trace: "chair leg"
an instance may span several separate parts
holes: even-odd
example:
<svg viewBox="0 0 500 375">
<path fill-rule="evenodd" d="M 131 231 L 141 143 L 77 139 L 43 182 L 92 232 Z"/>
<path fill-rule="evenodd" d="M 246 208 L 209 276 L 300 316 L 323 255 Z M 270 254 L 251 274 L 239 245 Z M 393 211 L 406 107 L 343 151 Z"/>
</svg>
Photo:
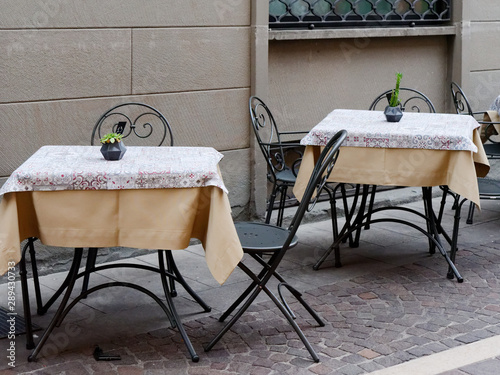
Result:
<svg viewBox="0 0 500 375">
<path fill-rule="evenodd" d="M 430 196 L 430 192 L 427 187 L 422 187 L 422 191 L 424 207 L 425 216 L 428 218 L 433 214 L 432 207 L 428 207 L 428 202 L 432 197 Z M 436 247 L 434 242 L 430 239 L 428 239 L 429 247 L 429 253 L 431 254 L 435 254 Z M 426 222 L 427 231 L 428 233 L 432 233 L 432 226 L 430 221 Z M 438 218 L 437 220 L 438 224 L 437 227 L 439 228 L 440 226 L 440 222 Z M 425 198 L 427 193 L 429 198 L 427 199 Z"/>
<path fill-rule="evenodd" d="M 226 318 L 243 302 L 256 286 L 257 284 L 256 282 L 252 282 L 247 288 L 233 303 L 219 318 L 218 321 L 221 322 L 225 321 Z"/>
<path fill-rule="evenodd" d="M 32 244 L 29 240 L 28 244 L 25 245 L 21 255 L 21 259 L 19 265 L 19 270 L 21 282 L 21 287 L 23 303 L 24 318 L 25 322 L 26 336 L 26 349 L 33 349 L 35 346 L 33 337 L 33 333 L 31 317 L 31 313 L 29 297 L 29 292 L 27 278 L 26 260 L 25 258 L 26 254 L 26 250 L 32 246 Z M 35 281 L 38 282 L 38 279 Z"/>
<path fill-rule="evenodd" d="M 337 214 L 337 208 L 335 196 L 337 187 L 333 189 L 328 186 L 325 186 L 325 191 L 328 193 L 330 206 L 331 218 L 332 230 L 334 242 L 337 238 L 339 233 L 338 227 Z"/>
<path fill-rule="evenodd" d="M 210 351 L 213 347 L 235 323 L 248 308 L 255 299 L 258 296 L 262 289 L 258 286 L 254 288 L 253 292 L 247 299 L 243 305 L 224 326 L 217 334 L 204 348 L 205 352 Z"/>
<path fill-rule="evenodd" d="M 375 186 L 374 184 L 372 188 L 370 200 L 368 204 L 368 209 L 366 212 L 366 202 L 368 198 L 369 192 L 369 185 L 363 185 L 362 199 L 361 199 L 359 208 L 358 215 L 361 219 L 365 211 L 367 215 L 366 220 L 367 225 L 371 221 L 372 207 L 369 206 L 372 204 L 372 199 L 375 195 L 374 190 Z M 349 246 L 353 248 L 359 247 L 359 243 L 362 227 L 360 226 L 355 232 L 355 238 Z M 365 229 L 366 229 L 366 224 L 364 225 Z M 358 220 L 356 218 L 355 222 Z"/>
<path fill-rule="evenodd" d="M 343 203 L 344 211 L 344 216 L 346 221 L 345 226 L 346 224 L 346 228 L 349 228 L 351 224 L 351 219 L 353 215 L 350 208 L 349 207 L 347 199 L 347 195 L 346 191 L 345 184 L 341 184 L 340 188 L 341 190 L 341 194 Z M 353 241 L 352 234 L 351 232 L 349 235 L 350 236 L 343 239 L 341 243 L 346 243 L 348 238 L 351 244 Z M 355 205 L 356 207 L 357 197 L 353 202 L 353 206 L 352 210 L 354 210 Z M 359 185 L 357 185 L 356 196 L 356 198 L 359 191 Z"/>
<path fill-rule="evenodd" d="M 284 306 L 280 302 L 272 292 L 264 285 L 263 289 L 280 310 L 293 328 L 309 352 L 315 363 L 319 363 L 319 358 L 317 354 L 312 347 L 300 328 Z"/>
<path fill-rule="evenodd" d="M 286 282 L 286 280 L 274 269 L 273 275 L 280 283 L 278 286 L 278 293 L 283 304 L 291 316 L 295 319 L 295 317 L 281 293 L 281 286 L 285 286 L 292 294 L 303 306 L 317 322 L 321 326 L 325 325 L 321 318 L 317 314 L 302 297 L 302 293 Z M 271 269 L 271 264 L 275 259 L 273 256 L 267 263 L 259 254 L 250 254 L 250 256 L 260 264 L 263 268 L 257 277 L 254 276 L 253 282 L 249 286 L 227 310 L 218 320 L 222 322 L 246 297 L 258 283 L 257 280 L 261 280 L 269 269 Z"/>
<path fill-rule="evenodd" d="M 365 230 L 366 230 L 370 229 L 370 225 L 371 215 L 373 208 L 377 185 L 372 185 L 372 187 L 369 204 L 368 210 L 368 214 L 365 226 Z"/>
<path fill-rule="evenodd" d="M 267 271 L 269 265 L 263 258 L 258 255 L 250 254 L 257 262 L 263 266 L 263 268 L 256 278 L 252 278 L 252 282 L 246 289 L 221 316 L 219 319 L 220 322 L 223 322 L 247 297 L 258 284 L 257 280 L 261 280 Z M 285 280 L 280 279 L 281 276 L 275 272 L 279 281 L 282 282 Z M 272 256 L 269 262 L 275 260 Z"/>
<path fill-rule="evenodd" d="M 470 204 L 467 218 L 466 223 L 469 224 L 473 224 L 473 217 L 475 208 L 475 204 L 472 202 L 470 202 Z"/>
<path fill-rule="evenodd" d="M 316 321 L 319 326 L 325 326 L 325 324 L 319 316 L 306 301 L 302 298 L 302 294 L 295 288 L 284 281 L 278 285 L 278 292 L 283 306 L 285 307 L 292 318 L 295 319 L 295 316 L 290 308 L 287 303 L 281 292 L 281 286 L 285 286 L 292 294 L 303 306 Z M 277 276 L 277 273 L 274 274 Z"/>
<path fill-rule="evenodd" d="M 210 351 L 213 347 L 235 323 L 248 308 L 263 289 L 271 299 L 278 307 L 295 331 L 308 350 L 314 361 L 319 363 L 319 358 L 307 339 L 287 310 L 270 290 L 266 287 L 265 283 L 260 283 L 254 287 L 253 291 L 242 306 L 224 326 L 214 338 L 205 346 L 204 351 Z M 240 263 L 239 267 L 253 279 L 257 278 L 244 264 Z"/>
<path fill-rule="evenodd" d="M 279 189 L 276 183 L 274 183 L 271 194 L 269 198 L 267 210 L 266 215 L 265 223 L 269 225 L 270 221 L 273 209 L 274 203 L 277 193 L 278 189 Z"/>
<path fill-rule="evenodd" d="M 440 207 L 438 217 L 438 223 L 441 224 L 444 213 L 444 209 L 446 204 L 446 201 L 449 190 L 448 186 L 442 186 L 443 194 L 442 193 L 442 198 L 440 203 Z"/>
<path fill-rule="evenodd" d="M 36 259 L 36 253 L 34 243 L 38 238 L 32 237 L 28 239 L 27 247 L 28 246 L 30 254 L 31 265 L 34 285 L 36 301 L 37 305 L 37 311 L 38 315 L 43 315 L 43 303 L 41 295 L 39 279 L 37 264 Z"/>
<path fill-rule="evenodd" d="M 329 195 L 330 203 L 331 215 L 333 236 L 334 243 L 339 236 L 339 229 L 337 217 L 337 211 L 336 194 L 338 189 L 340 189 L 343 205 L 344 211 L 344 215 L 346 219 L 346 224 L 348 227 L 350 222 L 349 215 L 349 208 L 346 195 L 346 190 L 344 184 L 338 184 L 334 189 L 327 187 L 325 189 Z M 347 238 L 342 241 L 346 242 Z M 351 238 L 352 241 L 352 235 Z"/>
<path fill-rule="evenodd" d="M 280 198 L 278 212 L 277 224 L 276 225 L 281 227 L 282 225 L 283 220 L 284 212 L 286 197 L 288 186 L 286 185 L 282 185 L 279 190 L 280 192 Z"/>
</svg>

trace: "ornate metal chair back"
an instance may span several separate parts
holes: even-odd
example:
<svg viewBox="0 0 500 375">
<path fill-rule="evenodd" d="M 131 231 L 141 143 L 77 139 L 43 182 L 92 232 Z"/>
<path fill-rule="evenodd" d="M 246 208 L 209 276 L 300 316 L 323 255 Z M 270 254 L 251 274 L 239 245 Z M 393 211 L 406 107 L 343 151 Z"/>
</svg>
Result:
<svg viewBox="0 0 500 375">
<path fill-rule="evenodd" d="M 451 89 L 452 98 L 455 110 L 457 114 L 464 114 L 473 116 L 473 112 L 469 102 L 465 94 L 460 86 L 456 82 L 452 82 L 450 87 Z"/>
<path fill-rule="evenodd" d="M 285 163 L 285 148 L 283 147 L 281 138 L 274 118 L 271 111 L 263 101 L 259 98 L 252 96 L 249 100 L 249 107 L 252 125 L 257 141 L 267 163 L 268 167 L 269 178 L 273 183 L 276 179 L 276 173 L 285 170 L 287 167 Z"/>
<path fill-rule="evenodd" d="M 422 112 L 435 113 L 436 111 L 434 106 L 429 98 L 424 94 L 414 89 L 409 88 L 401 87 L 399 96 L 401 109 L 403 111 Z M 369 110 L 383 110 L 389 103 L 392 92 L 392 90 L 387 90 L 378 96 L 370 105 Z"/>
<path fill-rule="evenodd" d="M 166 118 L 156 109 L 149 105 L 142 103 L 132 102 L 117 105 L 110 109 L 101 116 L 93 128 L 91 139 L 91 145 L 98 144 L 101 137 L 108 133 L 121 133 L 126 144 L 138 146 L 173 146 L 173 136 L 171 128 Z"/>
</svg>

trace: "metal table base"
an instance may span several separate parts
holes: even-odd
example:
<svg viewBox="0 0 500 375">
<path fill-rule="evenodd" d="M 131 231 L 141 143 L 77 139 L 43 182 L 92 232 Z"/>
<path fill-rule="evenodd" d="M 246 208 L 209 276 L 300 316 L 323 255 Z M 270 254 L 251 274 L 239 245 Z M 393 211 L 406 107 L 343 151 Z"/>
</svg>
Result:
<svg viewBox="0 0 500 375">
<path fill-rule="evenodd" d="M 177 328 L 187 348 L 193 362 L 199 362 L 199 357 L 196 353 L 184 328 L 175 307 L 173 298 L 176 294 L 174 287 L 174 280 L 182 285 L 185 289 L 206 312 L 212 311 L 210 307 L 195 293 L 182 276 L 175 263 L 170 249 L 158 251 L 159 268 L 144 265 L 119 263 L 99 266 L 95 266 L 95 258 L 92 262 L 93 266 L 86 268 L 84 272 L 79 272 L 83 252 L 83 248 L 75 248 L 71 267 L 66 278 L 58 289 L 45 305 L 42 301 L 36 266 L 34 244 L 35 238 L 30 238 L 28 242 L 23 249 L 20 264 L 20 271 L 24 313 L 26 324 L 26 347 L 33 350 L 27 361 L 34 361 L 46 342 L 55 327 L 59 327 L 67 314 L 80 300 L 85 298 L 90 294 L 102 289 L 119 286 L 135 289 L 149 296 L 157 302 L 169 320 L 172 328 Z M 161 278 L 163 288 L 167 304 L 150 291 L 136 284 L 125 282 L 117 282 L 105 283 L 88 289 L 88 277 L 91 273 L 110 268 L 137 268 L 159 273 Z M 27 281 L 26 256 L 28 248 L 31 256 L 37 306 L 37 313 L 43 316 L 62 293 L 63 297 L 54 316 L 37 344 L 34 343 Z M 80 294 L 68 305 L 68 302 L 77 279 L 85 277 L 84 286 Z M 95 249 L 89 249 L 89 258 L 93 258 Z M 166 261 L 168 268 L 164 267 Z"/>
<path fill-rule="evenodd" d="M 335 267 L 341 267 L 340 254 L 340 243 L 345 242 L 349 237 L 349 247 L 359 247 L 360 232 L 363 228 L 368 229 L 370 225 L 382 222 L 389 222 L 402 224 L 413 228 L 419 231 L 427 237 L 429 242 L 429 252 L 434 253 L 437 248 L 448 264 L 447 278 L 452 279 L 455 277 L 460 284 L 464 281 L 454 263 L 457 249 L 458 234 L 461 208 L 466 199 L 461 199 L 459 195 L 453 193 L 454 203 L 454 221 L 452 235 L 451 237 L 445 232 L 441 225 L 441 214 L 437 217 L 432 206 L 432 187 L 422 187 L 424 209 L 425 215 L 415 210 L 403 207 L 384 207 L 371 209 L 373 202 L 369 202 L 367 206 L 368 198 L 371 192 L 369 185 L 363 185 L 359 207 L 357 209 L 357 196 L 353 202 L 350 211 L 346 213 L 346 223 L 339 234 L 331 245 L 314 265 L 312 269 L 317 270 L 333 251 L 334 253 Z M 425 229 L 415 224 L 405 220 L 393 218 L 386 218 L 372 219 L 373 215 L 381 211 L 396 210 L 409 212 L 423 218 L 426 222 L 426 227 Z M 450 246 L 449 256 L 442 243 L 441 238 L 442 236 Z"/>
</svg>

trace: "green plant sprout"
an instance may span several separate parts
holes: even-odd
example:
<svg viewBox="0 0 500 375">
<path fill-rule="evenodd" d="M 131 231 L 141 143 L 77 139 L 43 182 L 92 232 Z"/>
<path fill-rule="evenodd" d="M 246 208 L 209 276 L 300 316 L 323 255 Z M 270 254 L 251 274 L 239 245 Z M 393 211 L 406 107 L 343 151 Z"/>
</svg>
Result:
<svg viewBox="0 0 500 375">
<path fill-rule="evenodd" d="M 403 74 L 401 73 L 396 73 L 396 86 L 394 90 L 392 90 L 392 92 L 391 97 L 389 102 L 389 106 L 394 107 L 398 106 L 400 103 L 400 101 L 398 97 L 399 95 L 400 86 L 400 82 L 402 78 Z"/>
<path fill-rule="evenodd" d="M 117 133 L 109 133 L 105 135 L 100 139 L 100 142 L 103 144 L 109 143 L 120 142 L 123 137 L 123 134 Z"/>
</svg>

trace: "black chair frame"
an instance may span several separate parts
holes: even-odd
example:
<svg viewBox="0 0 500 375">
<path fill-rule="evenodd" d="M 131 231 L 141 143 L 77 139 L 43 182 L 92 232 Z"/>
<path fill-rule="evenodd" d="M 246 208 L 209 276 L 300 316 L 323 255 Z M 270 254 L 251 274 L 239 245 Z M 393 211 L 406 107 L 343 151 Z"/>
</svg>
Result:
<svg viewBox="0 0 500 375">
<path fill-rule="evenodd" d="M 288 229 L 263 223 L 237 223 L 236 226 L 244 252 L 256 261 L 263 269 L 258 273 L 254 272 L 241 261 L 238 265 L 253 281 L 238 299 L 226 310 L 218 320 L 222 322 L 240 305 L 239 309 L 219 332 L 205 347 L 205 351 L 210 350 L 234 324 L 263 290 L 276 305 L 294 329 L 309 352 L 315 362 L 319 362 L 319 357 L 295 321 L 295 316 L 284 299 L 280 289 L 285 286 L 310 314 L 321 327 L 325 324 L 316 313 L 303 299 L 298 291 L 286 282 L 282 276 L 276 271 L 278 266 L 288 250 L 298 243 L 296 233 L 306 211 L 311 210 L 314 206 L 321 192 L 327 185 L 327 179 L 332 171 L 339 153 L 339 149 L 347 134 L 344 129 L 335 135 L 328 143 L 323 150 L 311 176 L 305 192 Z M 279 298 L 268 288 L 267 283 L 273 276 L 281 283 L 278 288 Z M 267 261 L 263 258 L 263 254 L 272 254 Z M 316 194 L 314 200 L 312 194 Z"/>
<path fill-rule="evenodd" d="M 461 87 L 456 82 L 452 82 L 450 86 L 451 90 L 452 100 L 457 114 L 469 115 L 475 118 L 478 122 L 480 124 L 485 126 L 484 133 L 486 143 L 483 146 L 485 152 L 489 159 L 496 159 L 500 158 L 500 142 L 493 137 L 498 134 L 497 133 L 494 125 L 500 125 L 500 122 L 486 121 L 484 119 L 485 110 L 481 111 L 473 111 L 469 101 Z"/>
<path fill-rule="evenodd" d="M 468 115 L 476 118 L 479 124 L 485 125 L 484 133 L 486 138 L 486 142 L 483 146 L 488 159 L 496 159 L 500 158 L 500 142 L 499 142 L 492 138 L 496 133 L 495 125 L 500 125 L 498 122 L 485 121 L 479 117 L 484 115 L 485 111 L 473 111 L 468 99 L 461 87 L 455 82 L 451 82 L 450 86 L 453 103 L 457 114 Z M 482 178 L 478 178 L 479 199 L 500 199 L 500 181 L 492 179 Z M 470 202 L 466 224 L 472 224 L 475 207 L 474 203 Z"/>
<path fill-rule="evenodd" d="M 424 94 L 418 90 L 406 87 L 400 87 L 400 106 L 402 111 L 423 112 L 434 113 L 436 112 L 435 107 L 430 99 Z M 380 109 L 379 105 L 388 105 L 392 94 L 392 90 L 386 90 L 377 97 L 370 105 L 369 110 L 375 110 Z M 378 186 L 372 185 L 371 188 L 371 195 L 368 208 L 368 213 L 370 213 L 373 209 L 375 194 Z M 445 197 L 448 192 L 448 188 L 444 186 L 440 186 Z M 354 243 L 355 248 L 358 245 L 359 233 L 357 233 Z M 432 254 L 435 250 L 433 243 L 430 242 L 430 251 Z M 368 219 L 364 229 L 369 229 L 370 225 L 370 221 Z M 438 217 L 439 222 L 441 221 L 442 213 Z"/>
<path fill-rule="evenodd" d="M 276 197 L 279 196 L 278 214 L 277 221 L 278 226 L 282 225 L 284 211 L 288 188 L 293 187 L 296 181 L 298 166 L 300 165 L 301 155 L 289 166 L 286 164 L 287 154 L 290 150 L 296 150 L 300 145 L 299 140 L 292 140 L 286 141 L 282 139 L 292 135 L 307 134 L 307 131 L 294 131 L 280 132 L 278 128 L 272 112 L 264 102 L 259 98 L 255 96 L 251 96 L 249 100 L 249 108 L 252 126 L 260 149 L 264 156 L 267 166 L 267 178 L 272 184 L 271 192 L 268 200 L 265 222 L 270 223 L 272 213 Z M 264 135 L 264 130 L 269 133 Z"/>
<path fill-rule="evenodd" d="M 432 113 L 436 112 L 434 105 L 431 101 L 426 95 L 419 91 L 414 89 L 405 87 L 400 87 L 400 97 L 406 94 L 411 95 L 405 99 L 401 100 L 400 107 L 403 112 L 410 110 L 414 112 L 421 112 L 422 110 L 418 104 L 427 106 L 426 111 Z M 377 110 L 379 102 L 382 106 L 384 104 L 388 106 L 392 92 L 392 90 L 387 90 L 378 96 L 370 105 L 369 110 Z M 384 101 L 387 100 L 387 103 Z"/>
<path fill-rule="evenodd" d="M 155 137 L 157 147 L 166 144 L 171 146 L 175 145 L 171 126 L 163 114 L 153 107 L 145 103 L 133 102 L 116 105 L 103 114 L 98 120 L 94 126 L 91 137 L 91 145 L 98 143 L 103 136 L 108 133 L 122 133 L 124 141 L 130 141 L 134 135 L 139 140 Z"/>
</svg>

